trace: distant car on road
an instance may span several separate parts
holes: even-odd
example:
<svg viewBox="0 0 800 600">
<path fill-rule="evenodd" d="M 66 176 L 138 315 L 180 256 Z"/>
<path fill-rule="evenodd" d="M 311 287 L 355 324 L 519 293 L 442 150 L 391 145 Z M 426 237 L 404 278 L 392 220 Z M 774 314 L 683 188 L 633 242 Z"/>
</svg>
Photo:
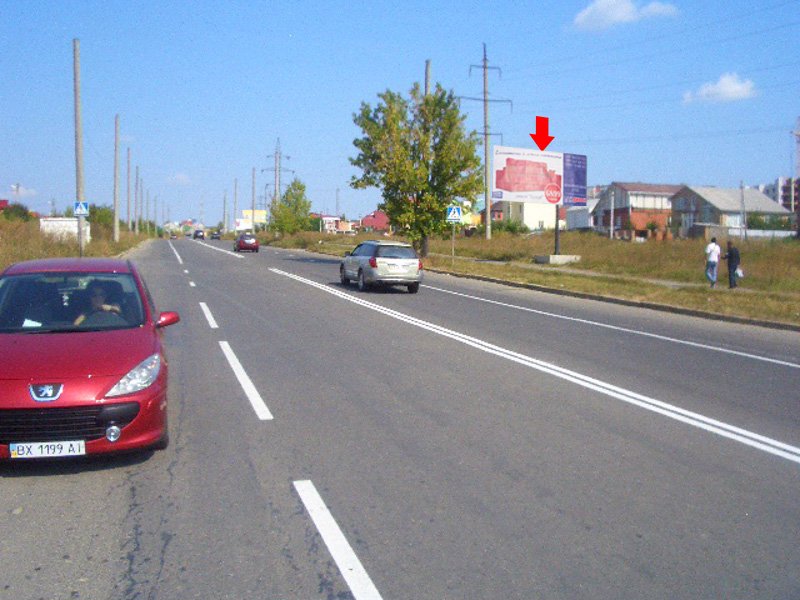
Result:
<svg viewBox="0 0 800 600">
<path fill-rule="evenodd" d="M 177 312 L 156 312 L 139 273 L 130 260 L 90 258 L 61 258 L 34 260 L 11 265 L 0 276 L 0 396 L 0 460 L 70 457 L 168 446 L 167 407 L 168 366 L 162 343 L 162 329 L 181 320 Z"/>
<path fill-rule="evenodd" d="M 205 234 L 204 230 L 199 229 L 194 231 L 193 235 L 193 239 L 205 239 Z"/>
<path fill-rule="evenodd" d="M 417 293 L 423 276 L 423 267 L 422 263 L 413 247 L 408 244 L 394 241 L 372 240 L 361 243 L 351 252 L 346 253 L 340 264 L 340 279 L 342 284 L 347 285 L 352 279 L 357 282 L 359 290 L 363 291 L 374 285 L 405 285 L 410 293 Z"/>
<path fill-rule="evenodd" d="M 177 239 L 177 234 L 173 231 L 171 232 L 170 233 L 170 239 Z"/>
<path fill-rule="evenodd" d="M 237 237 L 234 243 L 234 252 L 240 252 L 246 250 L 254 252 L 259 252 L 259 242 L 255 235 L 248 233 L 243 233 Z"/>
<path fill-rule="evenodd" d="M 213 240 L 220 240 L 221 238 L 221 233 L 218 231 L 213 231 L 210 236 L 210 239 Z"/>
</svg>

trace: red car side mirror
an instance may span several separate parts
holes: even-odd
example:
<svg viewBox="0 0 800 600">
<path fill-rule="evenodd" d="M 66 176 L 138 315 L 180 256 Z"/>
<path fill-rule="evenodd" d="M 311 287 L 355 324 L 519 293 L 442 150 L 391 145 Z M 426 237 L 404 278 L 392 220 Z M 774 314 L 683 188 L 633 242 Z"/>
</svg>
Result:
<svg viewBox="0 0 800 600">
<path fill-rule="evenodd" d="M 160 328 L 169 326 L 179 322 L 181 318 L 177 312 L 169 311 L 165 312 L 161 312 L 156 323 L 156 327 Z"/>
</svg>

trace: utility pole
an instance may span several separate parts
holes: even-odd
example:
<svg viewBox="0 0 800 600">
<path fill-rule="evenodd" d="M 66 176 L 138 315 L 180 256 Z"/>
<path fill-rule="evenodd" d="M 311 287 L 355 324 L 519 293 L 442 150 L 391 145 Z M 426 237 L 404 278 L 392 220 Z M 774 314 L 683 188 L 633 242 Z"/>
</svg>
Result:
<svg viewBox="0 0 800 600">
<path fill-rule="evenodd" d="M 150 193 L 148 188 L 146 193 L 145 214 L 145 230 L 147 235 L 150 236 L 150 216 L 149 212 L 150 208 Z"/>
<path fill-rule="evenodd" d="M 430 72 L 431 62 L 429 58 L 425 62 L 425 86 L 424 90 L 425 96 L 429 96 L 430 84 Z"/>
<path fill-rule="evenodd" d="M 271 169 L 262 169 L 262 172 L 270 170 L 274 170 L 274 182 L 275 188 L 270 211 L 271 213 L 275 206 L 281 200 L 281 172 L 284 170 L 293 173 L 295 171 L 288 169 L 284 169 L 282 166 L 282 160 L 283 156 L 281 151 L 280 140 L 278 137 L 274 156 L 274 167 Z M 285 157 L 287 160 L 291 159 L 290 155 Z"/>
<path fill-rule="evenodd" d="M 82 137 L 81 102 L 80 91 L 80 43 L 77 38 L 73 40 L 73 45 L 74 89 L 75 138 L 76 172 L 76 200 L 80 203 L 84 202 L 83 158 Z M 84 218 L 81 214 L 78 218 L 78 231 L 79 253 L 80 257 L 83 257 L 84 251 Z"/>
<path fill-rule="evenodd" d="M 339 193 L 339 188 L 336 188 L 336 198 L 335 205 L 336 207 L 335 212 L 335 216 L 338 218 L 340 216 Z"/>
<path fill-rule="evenodd" d="M 113 239 L 115 243 L 119 242 L 119 163 L 119 116 L 118 113 L 115 117 L 115 136 L 114 159 L 114 183 L 113 192 L 114 212 L 113 235 Z"/>
<path fill-rule="evenodd" d="M 746 241 L 747 237 L 747 219 L 745 202 L 744 193 L 744 186 L 743 181 L 740 181 L 740 212 L 741 210 L 740 218 L 742 222 L 740 232 L 740 241 L 743 237 Z"/>
<path fill-rule="evenodd" d="M 488 71 L 492 69 L 502 73 L 500 67 L 489 67 L 487 55 L 486 45 L 484 42 L 483 47 L 483 59 L 481 65 L 470 65 L 470 75 L 473 68 L 481 68 L 483 71 L 483 98 L 465 97 L 459 97 L 470 100 L 483 100 L 484 129 L 483 133 L 484 139 L 484 189 L 485 211 L 485 223 L 486 239 L 491 240 L 491 190 L 490 167 L 490 157 L 489 138 L 490 134 L 489 125 L 489 117 L 488 106 L 490 102 L 505 102 L 511 104 L 513 112 L 513 103 L 507 99 L 496 99 L 490 100 L 488 96 Z"/>
<path fill-rule="evenodd" d="M 257 168 L 253 167 L 252 172 L 252 186 L 251 209 L 251 222 L 253 234 L 257 233 L 256 232 L 255 218 L 256 198 L 256 169 Z"/>
<path fill-rule="evenodd" d="M 238 179 L 234 179 L 234 186 L 233 209 L 233 217 L 232 219 L 234 234 L 236 230 L 236 215 L 237 211 Z"/>
<path fill-rule="evenodd" d="M 137 164 L 135 175 L 135 186 L 133 220 L 133 229 L 134 233 L 138 235 L 139 231 L 138 216 L 138 210 L 139 192 L 140 186 L 139 167 Z"/>
<path fill-rule="evenodd" d="M 131 215 L 131 152 L 129 146 L 127 149 L 127 219 L 128 231 L 130 232 L 132 228 Z"/>
<path fill-rule="evenodd" d="M 222 227 L 222 231 L 221 233 L 225 232 L 227 220 L 227 191 L 224 192 L 223 201 L 223 212 Z"/>
</svg>

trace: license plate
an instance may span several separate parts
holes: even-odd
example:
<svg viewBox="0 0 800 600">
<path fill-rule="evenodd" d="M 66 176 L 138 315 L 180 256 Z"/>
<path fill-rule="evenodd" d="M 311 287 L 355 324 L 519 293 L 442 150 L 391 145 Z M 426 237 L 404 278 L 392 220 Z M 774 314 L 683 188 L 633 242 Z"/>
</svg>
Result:
<svg viewBox="0 0 800 600">
<path fill-rule="evenodd" d="M 390 272 L 399 272 L 404 271 L 406 270 L 403 265 L 396 264 L 392 263 L 388 263 L 388 268 Z"/>
<path fill-rule="evenodd" d="M 85 442 L 81 440 L 72 441 L 21 443 L 12 443 L 9 448 L 12 459 L 41 458 L 55 457 L 76 456 L 85 455 Z"/>
</svg>

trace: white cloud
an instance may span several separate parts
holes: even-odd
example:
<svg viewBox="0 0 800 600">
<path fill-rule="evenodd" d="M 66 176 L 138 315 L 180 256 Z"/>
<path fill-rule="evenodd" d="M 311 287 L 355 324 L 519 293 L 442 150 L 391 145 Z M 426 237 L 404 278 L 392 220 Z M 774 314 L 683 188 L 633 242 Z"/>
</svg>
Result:
<svg viewBox="0 0 800 600">
<path fill-rule="evenodd" d="M 618 24 L 635 22 L 643 19 L 659 17 L 670 17 L 678 15 L 678 9 L 674 5 L 657 1 L 653 1 L 641 8 L 637 7 L 632 0 L 595 0 L 575 16 L 574 23 L 579 29 L 590 30 L 603 30 Z"/>
<path fill-rule="evenodd" d="M 696 92 L 688 91 L 684 93 L 683 98 L 684 103 L 688 103 L 697 101 L 717 103 L 724 102 L 731 102 L 750 98 L 756 95 L 755 85 L 752 80 L 743 80 L 735 73 L 724 73 L 716 83 L 704 83 Z"/>
<path fill-rule="evenodd" d="M 168 180 L 170 184 L 182 187 L 190 186 L 192 182 L 190 178 L 187 174 L 179 172 L 171 176 Z"/>
<path fill-rule="evenodd" d="M 9 186 L 12 198 L 15 202 L 19 197 L 19 199 L 35 197 L 37 195 L 37 191 L 35 189 L 27 188 L 19 184 L 13 184 Z"/>
</svg>

